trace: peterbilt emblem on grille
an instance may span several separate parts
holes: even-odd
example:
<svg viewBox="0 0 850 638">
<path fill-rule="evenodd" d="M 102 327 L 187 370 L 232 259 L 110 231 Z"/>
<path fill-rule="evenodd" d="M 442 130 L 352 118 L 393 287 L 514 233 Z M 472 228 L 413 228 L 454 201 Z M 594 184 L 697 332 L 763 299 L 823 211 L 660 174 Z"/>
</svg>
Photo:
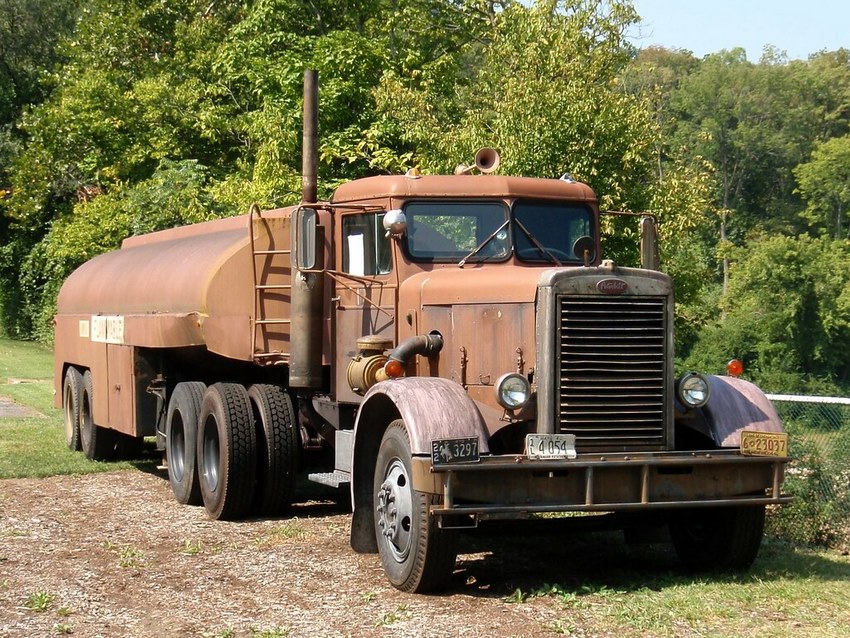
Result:
<svg viewBox="0 0 850 638">
<path fill-rule="evenodd" d="M 599 292 L 605 294 L 623 294 L 627 292 L 629 288 L 628 282 L 618 279 L 604 279 L 597 282 L 596 287 Z"/>
</svg>

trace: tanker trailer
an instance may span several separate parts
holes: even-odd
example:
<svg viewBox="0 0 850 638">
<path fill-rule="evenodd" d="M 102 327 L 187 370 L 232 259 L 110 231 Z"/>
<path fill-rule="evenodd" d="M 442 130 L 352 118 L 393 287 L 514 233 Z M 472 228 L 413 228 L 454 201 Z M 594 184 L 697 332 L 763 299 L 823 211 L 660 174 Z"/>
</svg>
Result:
<svg viewBox="0 0 850 638">
<path fill-rule="evenodd" d="M 543 514 L 603 514 L 625 527 L 637 516 L 667 527 L 681 560 L 691 568 L 747 568 L 761 543 L 765 506 L 789 500 L 782 492 L 787 440 L 775 411 L 759 388 L 737 377 L 673 372 L 673 281 L 658 269 L 654 219 L 641 214 L 642 266 L 634 269 L 601 258 L 599 203 L 589 186 L 574 181 L 497 175 L 498 153 L 484 148 L 472 167 L 460 166 L 454 175 L 383 175 L 342 184 L 327 203 L 315 201 L 315 94 L 307 81 L 303 202 L 296 207 L 266 211 L 126 239 L 120 250 L 94 258 L 70 276 L 59 294 L 56 328 L 57 403 L 64 407 L 67 442 L 93 458 L 109 458 L 127 441 L 153 435 L 165 453 L 172 492 L 179 503 L 203 503 L 212 519 L 281 512 L 295 499 L 295 471 L 303 465 L 312 481 L 350 491 L 353 513 L 350 542 L 356 552 L 378 552 L 389 582 L 403 591 L 425 592 L 447 585 L 453 573 L 459 530 L 506 519 L 521 521 Z"/>
</svg>

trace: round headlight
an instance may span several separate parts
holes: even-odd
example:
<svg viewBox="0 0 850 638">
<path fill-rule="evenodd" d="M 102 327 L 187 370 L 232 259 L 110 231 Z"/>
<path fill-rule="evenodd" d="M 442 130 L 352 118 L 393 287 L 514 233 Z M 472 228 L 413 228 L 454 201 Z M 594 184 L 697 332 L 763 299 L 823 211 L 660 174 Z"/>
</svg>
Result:
<svg viewBox="0 0 850 638">
<path fill-rule="evenodd" d="M 522 375 L 515 373 L 508 373 L 500 377 L 497 381 L 495 386 L 498 403 L 507 409 L 512 410 L 523 407 L 529 400 L 531 392 L 530 385 L 527 379 Z"/>
<path fill-rule="evenodd" d="M 684 405 L 693 408 L 704 406 L 708 401 L 710 396 L 710 385 L 707 378 L 702 375 L 695 373 L 688 373 L 680 378 L 677 385 L 677 393 L 680 400 Z"/>
</svg>

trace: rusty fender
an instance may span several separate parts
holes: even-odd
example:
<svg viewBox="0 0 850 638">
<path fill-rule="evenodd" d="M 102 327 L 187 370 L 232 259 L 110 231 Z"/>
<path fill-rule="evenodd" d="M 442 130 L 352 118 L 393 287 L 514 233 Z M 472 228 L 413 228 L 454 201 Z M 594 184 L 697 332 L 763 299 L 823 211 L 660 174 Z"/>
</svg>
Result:
<svg viewBox="0 0 850 638">
<path fill-rule="evenodd" d="M 768 432 L 785 432 L 780 419 L 770 401 L 758 387 L 747 381 L 737 378 L 725 376 L 710 376 L 711 394 L 709 401 L 702 410 L 712 437 L 719 447 L 740 447 L 740 431 L 747 429 Z"/>
<path fill-rule="evenodd" d="M 479 410 L 460 385 L 446 379 L 431 377 L 411 377 L 381 382 L 372 387 L 365 396 L 358 413 L 354 429 L 354 443 L 351 479 L 351 493 L 353 512 L 351 535 L 351 546 L 357 552 L 377 552 L 374 528 L 374 513 L 372 509 L 372 492 L 376 458 L 381 438 L 387 425 L 398 417 L 403 420 L 408 433 L 412 456 L 430 456 L 432 439 L 478 436 L 480 454 L 489 454 L 488 433 Z"/>
</svg>

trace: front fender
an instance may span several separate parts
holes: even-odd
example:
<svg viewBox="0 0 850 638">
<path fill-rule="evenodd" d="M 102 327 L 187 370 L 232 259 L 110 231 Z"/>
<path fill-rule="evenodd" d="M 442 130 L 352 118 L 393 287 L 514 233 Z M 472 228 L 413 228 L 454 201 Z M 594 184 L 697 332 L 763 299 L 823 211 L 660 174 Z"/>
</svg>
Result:
<svg viewBox="0 0 850 638">
<path fill-rule="evenodd" d="M 374 528 L 374 514 L 372 506 L 372 494 L 376 458 L 381 439 L 389 423 L 398 418 L 403 420 L 409 437 L 412 455 L 431 455 L 431 440 L 438 439 L 478 436 L 480 453 L 489 454 L 488 432 L 479 410 L 460 385 L 446 379 L 431 377 L 411 377 L 377 383 L 367 392 L 358 412 L 354 428 L 354 443 L 351 470 L 351 495 L 353 511 L 351 538 L 352 549 L 359 552 L 377 552 Z"/>
<path fill-rule="evenodd" d="M 358 413 L 354 431 L 355 441 L 360 440 L 360 432 L 375 427 L 374 418 L 387 412 L 386 400 L 391 402 L 399 417 L 403 419 L 409 435 L 412 455 L 431 455 L 431 440 L 436 439 L 478 436 L 481 454 L 489 453 L 487 428 L 477 407 L 458 383 L 435 377 L 409 377 L 377 383 L 368 391 Z M 389 422 L 376 425 L 382 430 Z"/>
<path fill-rule="evenodd" d="M 756 385 L 738 378 L 725 376 L 709 376 L 711 395 L 708 403 L 702 408 L 715 443 L 720 447 L 740 447 L 740 432 L 745 429 L 782 433 L 784 429 L 778 414 L 768 398 Z"/>
</svg>

